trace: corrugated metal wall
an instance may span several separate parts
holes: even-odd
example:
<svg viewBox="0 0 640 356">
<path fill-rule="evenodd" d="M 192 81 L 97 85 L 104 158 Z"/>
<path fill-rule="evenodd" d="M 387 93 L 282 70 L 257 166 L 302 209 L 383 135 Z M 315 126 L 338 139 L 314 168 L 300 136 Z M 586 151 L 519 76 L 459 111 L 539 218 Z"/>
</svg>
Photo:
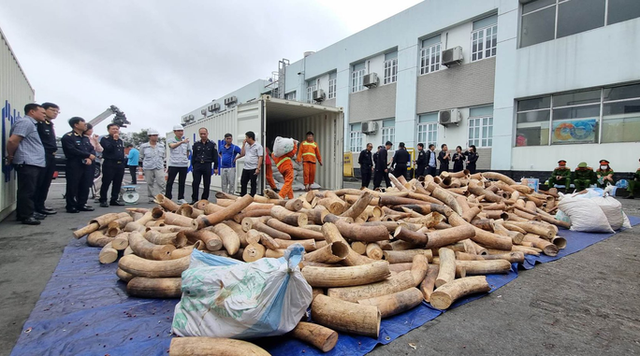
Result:
<svg viewBox="0 0 640 356">
<path fill-rule="evenodd" d="M 8 139 L 11 126 L 14 121 L 23 115 L 23 108 L 25 104 L 33 101 L 34 97 L 34 92 L 22 70 L 9 45 L 4 34 L 0 29 L 0 101 L 2 124 L 1 149 L 2 153 L 2 157 L 6 157 L 6 143 Z M 8 171 L 3 165 L 0 184 L 0 220 L 2 220 L 15 209 L 17 184 L 16 179 L 16 175 L 14 170 Z"/>
</svg>

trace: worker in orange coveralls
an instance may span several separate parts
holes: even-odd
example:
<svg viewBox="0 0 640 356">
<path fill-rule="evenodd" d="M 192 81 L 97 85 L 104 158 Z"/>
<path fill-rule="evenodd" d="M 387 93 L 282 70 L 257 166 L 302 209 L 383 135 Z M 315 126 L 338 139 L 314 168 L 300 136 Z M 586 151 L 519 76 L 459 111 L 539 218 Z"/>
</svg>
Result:
<svg viewBox="0 0 640 356">
<path fill-rule="evenodd" d="M 272 189 L 273 191 L 278 192 L 278 190 L 275 182 L 273 176 L 272 165 L 271 163 L 269 149 L 265 147 L 266 152 L 265 159 L 265 174 L 267 182 Z"/>
<path fill-rule="evenodd" d="M 300 151 L 297 157 L 297 162 L 303 162 L 304 183 L 306 192 L 310 190 L 310 186 L 315 182 L 316 165 L 316 161 L 322 166 L 322 161 L 317 143 L 314 140 L 314 134 L 310 130 L 306 135 L 306 140 L 300 144 Z"/>
<path fill-rule="evenodd" d="M 296 154 L 297 148 L 297 143 L 294 143 L 294 147 L 292 151 L 280 157 L 275 157 L 272 153 L 271 155 L 279 171 L 282 175 L 284 179 L 284 184 L 282 188 L 279 193 L 279 196 L 284 199 L 285 198 L 292 199 L 294 198 L 292 185 L 294 180 L 294 172 L 293 163 L 291 159 Z"/>
</svg>

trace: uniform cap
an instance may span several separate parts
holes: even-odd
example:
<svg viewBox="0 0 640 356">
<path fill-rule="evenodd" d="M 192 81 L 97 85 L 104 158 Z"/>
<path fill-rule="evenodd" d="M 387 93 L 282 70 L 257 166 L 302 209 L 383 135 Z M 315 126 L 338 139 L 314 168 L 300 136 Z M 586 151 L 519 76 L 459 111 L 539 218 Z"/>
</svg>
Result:
<svg viewBox="0 0 640 356">
<path fill-rule="evenodd" d="M 155 135 L 159 135 L 159 132 L 155 129 L 149 129 L 147 135 L 150 136 Z"/>
<path fill-rule="evenodd" d="M 177 131 L 184 130 L 183 126 L 181 125 L 176 125 L 173 127 L 173 131 Z"/>
<path fill-rule="evenodd" d="M 600 164 L 604 164 L 608 165 L 610 163 L 608 162 L 610 161 L 603 159 L 599 161 Z"/>
<path fill-rule="evenodd" d="M 564 164 L 562 163 L 566 164 L 566 160 L 560 160 L 559 159 L 558 164 Z"/>
<path fill-rule="evenodd" d="M 587 167 L 587 163 L 585 162 L 580 162 L 578 165 L 579 168 L 585 168 Z"/>
</svg>

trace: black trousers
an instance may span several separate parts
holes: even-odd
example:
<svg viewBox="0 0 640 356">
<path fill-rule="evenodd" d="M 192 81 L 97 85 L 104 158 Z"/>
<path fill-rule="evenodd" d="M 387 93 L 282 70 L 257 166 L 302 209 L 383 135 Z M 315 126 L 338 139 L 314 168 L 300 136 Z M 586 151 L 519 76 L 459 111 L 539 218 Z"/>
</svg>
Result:
<svg viewBox="0 0 640 356">
<path fill-rule="evenodd" d="M 439 170 L 440 175 L 443 172 L 449 172 L 449 168 L 447 164 L 447 166 L 443 166 L 442 163 Z"/>
<path fill-rule="evenodd" d="M 89 165 L 80 163 L 67 161 L 66 168 L 66 189 L 65 193 L 66 207 L 67 210 L 77 209 L 86 205 L 88 198 L 90 187 L 93 180 L 94 167 L 93 164 Z"/>
<path fill-rule="evenodd" d="M 362 187 L 364 187 L 368 188 L 369 185 L 371 181 L 372 175 L 372 171 L 371 167 L 365 167 L 361 169 Z"/>
<path fill-rule="evenodd" d="M 393 174 L 396 178 L 402 176 L 406 178 L 407 167 L 406 164 L 396 164 Z"/>
<path fill-rule="evenodd" d="M 427 168 L 423 165 L 418 165 L 415 171 L 415 178 L 426 175 L 425 174 L 425 168 Z"/>
<path fill-rule="evenodd" d="M 169 166 L 168 169 L 168 176 L 166 186 L 166 191 L 165 195 L 168 199 L 172 199 L 172 192 L 173 184 L 177 175 L 178 175 L 178 200 L 184 199 L 184 195 L 186 178 L 188 171 L 188 167 L 173 167 Z"/>
<path fill-rule="evenodd" d="M 21 165 L 16 165 L 15 167 L 17 171 L 18 180 L 17 199 L 17 220 L 25 219 L 33 215 L 35 208 L 35 204 L 34 199 L 37 188 L 39 177 L 41 175 L 44 168 L 36 166 L 23 164 Z"/>
<path fill-rule="evenodd" d="M 470 171 L 470 174 L 475 174 L 476 172 L 476 162 L 467 164 L 466 169 Z"/>
<path fill-rule="evenodd" d="M 387 188 L 391 187 L 391 183 L 389 178 L 387 172 L 384 172 L 384 170 L 380 171 L 381 170 L 376 170 L 374 173 L 374 189 L 375 189 L 379 188 L 383 179 L 384 179 Z"/>
<path fill-rule="evenodd" d="M 430 175 L 434 177 L 437 175 L 437 168 L 435 167 L 429 166 L 425 169 L 427 170 L 427 175 Z"/>
<path fill-rule="evenodd" d="M 34 198 L 35 210 L 37 211 L 41 211 L 45 209 L 45 203 L 48 194 L 55 170 L 55 153 L 51 152 L 46 152 L 45 155 L 46 167 L 42 169 L 42 174 L 40 174 L 37 185 L 37 187 Z"/>
<path fill-rule="evenodd" d="M 201 199 L 208 200 L 210 191 L 211 176 L 212 174 L 211 170 L 212 166 L 212 163 L 196 163 L 193 165 L 192 176 L 193 174 L 192 191 L 192 201 L 198 201 L 199 191 L 199 186 L 201 181 L 203 181 L 204 187 Z"/>
<path fill-rule="evenodd" d="M 130 175 L 131 175 L 131 184 L 136 185 L 137 183 L 137 172 L 138 166 L 128 166 Z"/>
<path fill-rule="evenodd" d="M 251 189 L 250 194 L 253 198 L 257 191 L 257 181 L 258 175 L 255 174 L 255 169 L 243 169 L 241 177 L 241 188 L 240 195 L 241 197 L 247 194 L 247 186 L 250 181 L 251 183 Z"/>
<path fill-rule="evenodd" d="M 107 201 L 107 195 L 110 185 L 112 185 L 110 202 L 117 202 L 121 188 L 125 169 L 124 161 L 108 160 L 104 160 L 102 167 L 102 185 L 100 191 L 100 202 L 102 203 Z"/>
</svg>

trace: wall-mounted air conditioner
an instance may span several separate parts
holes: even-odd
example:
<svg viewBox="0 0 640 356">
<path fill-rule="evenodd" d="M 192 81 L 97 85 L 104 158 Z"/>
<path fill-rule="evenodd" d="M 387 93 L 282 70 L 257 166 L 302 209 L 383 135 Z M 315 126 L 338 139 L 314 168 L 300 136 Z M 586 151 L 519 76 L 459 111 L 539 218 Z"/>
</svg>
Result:
<svg viewBox="0 0 640 356">
<path fill-rule="evenodd" d="M 463 59 L 462 47 L 458 46 L 442 51 L 442 64 L 448 67 L 455 65 L 460 65 Z"/>
<path fill-rule="evenodd" d="M 208 111 L 211 112 L 215 112 L 219 110 L 220 109 L 220 105 L 219 103 L 215 103 L 208 106 Z"/>
<path fill-rule="evenodd" d="M 201 109 L 201 113 L 202 115 L 206 115 L 207 111 L 206 109 Z"/>
<path fill-rule="evenodd" d="M 361 125 L 361 129 L 362 133 L 367 134 L 372 134 L 377 132 L 378 128 L 378 123 L 374 121 L 370 121 L 368 122 L 363 122 Z"/>
<path fill-rule="evenodd" d="M 237 98 L 236 96 L 232 96 L 224 99 L 226 100 L 224 100 L 225 105 L 229 105 L 233 104 L 237 102 Z"/>
<path fill-rule="evenodd" d="M 452 124 L 458 125 L 458 124 L 461 120 L 461 114 L 459 110 L 457 109 L 449 109 L 451 110 L 447 110 L 439 111 L 438 119 L 438 123 L 445 126 Z"/>
<path fill-rule="evenodd" d="M 316 90 L 314 90 L 312 94 L 313 98 L 314 101 L 321 102 L 326 98 L 324 90 L 320 89 Z"/>
<path fill-rule="evenodd" d="M 378 85 L 378 77 L 377 73 L 373 72 L 375 73 L 371 73 L 364 75 L 363 80 L 363 85 L 368 88 L 375 87 Z"/>
</svg>

